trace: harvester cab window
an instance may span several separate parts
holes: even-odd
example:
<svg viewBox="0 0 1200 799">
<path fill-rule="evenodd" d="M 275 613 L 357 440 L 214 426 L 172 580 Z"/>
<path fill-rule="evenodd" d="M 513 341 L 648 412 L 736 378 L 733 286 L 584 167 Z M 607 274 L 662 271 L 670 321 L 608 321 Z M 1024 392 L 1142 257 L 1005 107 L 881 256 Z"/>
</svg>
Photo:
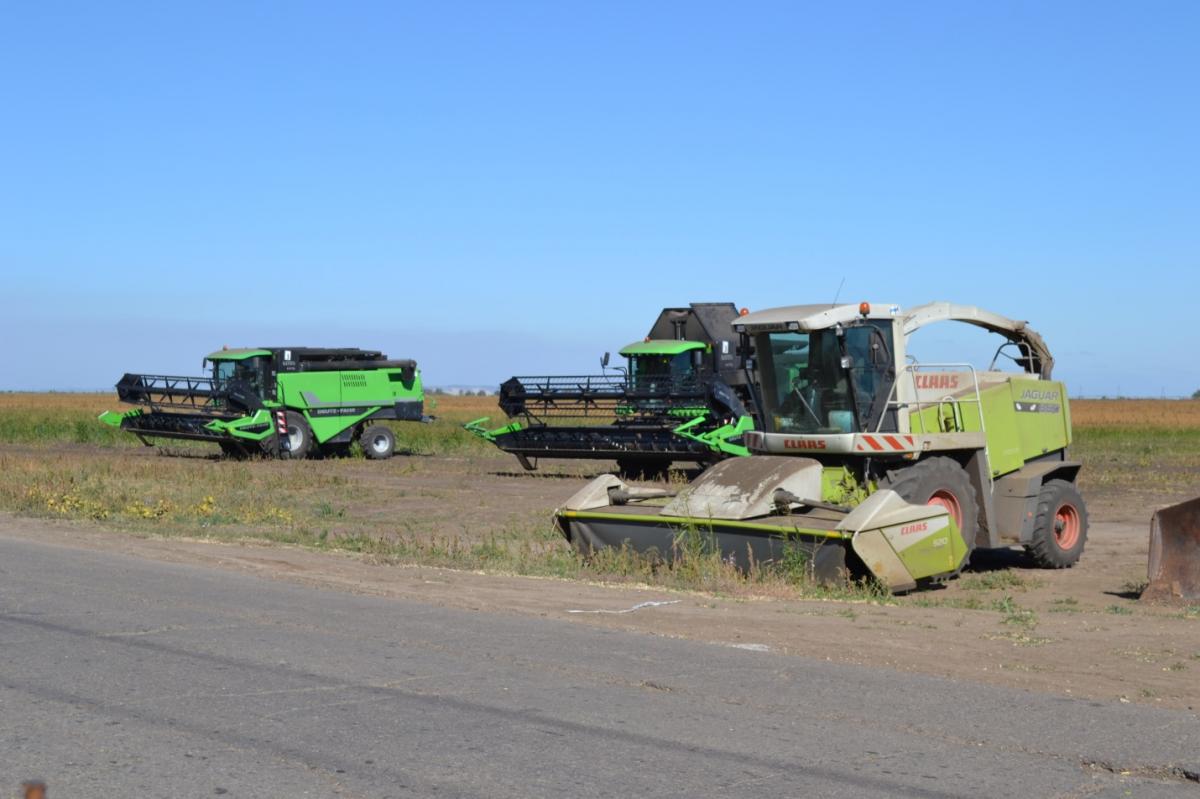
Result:
<svg viewBox="0 0 1200 799">
<path fill-rule="evenodd" d="M 638 355 L 630 357 L 631 377 L 638 383 L 669 381 L 673 383 L 682 383 L 692 378 L 694 371 L 694 364 L 691 352 L 685 352 L 675 355 Z"/>
<path fill-rule="evenodd" d="M 214 379 L 218 386 L 226 385 L 231 381 L 239 381 L 249 385 L 256 396 L 263 397 L 265 359 L 261 357 L 253 357 L 240 360 L 224 360 L 214 362 Z"/>
<path fill-rule="evenodd" d="M 867 428 L 881 411 L 891 387 L 890 329 L 865 325 L 844 329 L 840 338 L 836 330 L 820 330 L 809 333 L 795 332 L 763 334 L 757 343 L 766 412 L 765 423 L 771 432 L 799 434 L 831 434 L 859 432 Z"/>
</svg>

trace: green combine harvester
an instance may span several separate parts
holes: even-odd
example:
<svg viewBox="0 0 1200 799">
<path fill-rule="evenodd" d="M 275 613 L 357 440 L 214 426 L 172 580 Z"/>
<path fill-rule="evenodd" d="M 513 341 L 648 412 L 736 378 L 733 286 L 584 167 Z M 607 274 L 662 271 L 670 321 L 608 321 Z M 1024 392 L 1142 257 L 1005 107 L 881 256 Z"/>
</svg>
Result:
<svg viewBox="0 0 1200 799">
<path fill-rule="evenodd" d="M 744 435 L 752 456 L 718 462 L 681 491 L 627 484 L 614 475 L 602 475 L 572 497 L 556 514 L 557 527 L 582 553 L 622 545 L 672 558 L 684 536 L 696 536 L 742 567 L 801 556 L 816 580 L 829 581 L 870 574 L 897 593 L 959 574 L 974 548 L 1024 545 L 1037 565 L 1050 568 L 1070 567 L 1081 557 L 1088 530 L 1087 509 L 1075 483 L 1081 464 L 1067 458 L 1071 424 L 1065 385 L 1050 379 L 1053 360 L 1042 338 L 1025 324 L 969 306 L 935 303 L 910 309 L 866 304 L 794 306 L 753 313 L 733 320 L 735 333 L 753 342 L 756 359 L 751 371 L 760 409 L 760 429 Z M 921 327 L 944 320 L 961 321 L 1000 334 L 1005 340 L 986 370 L 961 363 L 919 363 L 909 357 L 909 337 Z M 998 370 L 1006 355 L 1014 370 Z"/>
<path fill-rule="evenodd" d="M 741 437 L 754 427 L 752 400 L 745 371 L 745 356 L 730 325 L 740 314 L 733 303 L 693 303 L 687 307 L 664 308 L 645 338 L 619 350 L 627 365 L 610 369 L 608 353 L 602 358 L 602 375 L 514 376 L 500 385 L 499 406 L 511 421 L 505 426 L 489 429 L 487 416 L 466 424 L 465 428 L 517 457 L 524 468 L 534 470 L 540 457 L 615 460 L 621 473 L 632 476 L 660 475 L 675 461 L 711 463 L 729 456 L 748 454 Z"/>
<path fill-rule="evenodd" d="M 422 382 L 415 360 L 390 360 L 382 352 L 348 348 L 275 347 L 251 349 L 222 349 L 205 357 L 205 367 L 212 366 L 209 377 L 178 377 L 126 373 L 116 386 L 120 401 L 142 406 L 122 413 L 109 411 L 99 415 L 103 422 L 136 435 L 149 446 L 153 439 L 185 439 L 216 442 L 228 456 L 262 454 L 299 460 L 317 454 L 328 456 L 345 454 L 357 440 L 367 458 L 386 459 L 395 453 L 395 433 L 383 422 L 391 420 L 422 422 L 431 420 L 424 413 Z"/>
</svg>

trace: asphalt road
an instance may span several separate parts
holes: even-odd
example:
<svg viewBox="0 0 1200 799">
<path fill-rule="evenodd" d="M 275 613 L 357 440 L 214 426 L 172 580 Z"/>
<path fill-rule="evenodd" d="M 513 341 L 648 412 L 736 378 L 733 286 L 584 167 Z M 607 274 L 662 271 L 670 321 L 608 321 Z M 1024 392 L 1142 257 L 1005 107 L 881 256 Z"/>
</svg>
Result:
<svg viewBox="0 0 1200 799">
<path fill-rule="evenodd" d="M 1200 784 L 1168 766 L 1200 771 L 1200 724 L 1195 715 L 1130 704 L 1091 702 L 654 636 L 604 630 L 559 619 L 470 612 L 299 586 L 235 573 L 0 537 L 0 797 L 8 796 L 24 778 L 44 777 L 52 799 L 68 797 L 744 797 L 900 797 L 1197 796 Z"/>
</svg>

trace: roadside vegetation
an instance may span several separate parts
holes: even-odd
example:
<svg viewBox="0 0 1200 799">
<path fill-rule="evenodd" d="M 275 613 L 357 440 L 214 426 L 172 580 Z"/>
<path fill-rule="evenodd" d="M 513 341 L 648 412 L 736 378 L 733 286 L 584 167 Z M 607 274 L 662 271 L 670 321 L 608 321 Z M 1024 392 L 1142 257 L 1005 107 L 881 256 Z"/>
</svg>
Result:
<svg viewBox="0 0 1200 799">
<path fill-rule="evenodd" d="M 1128 494 L 1132 492 L 1145 495 L 1148 504 L 1179 499 L 1179 495 L 1191 495 L 1200 483 L 1200 400 L 1075 400 L 1071 405 L 1074 433 L 1071 455 L 1085 464 L 1080 476 L 1080 486 L 1086 496 L 1091 492 Z"/>
<path fill-rule="evenodd" d="M 681 536 L 676 562 L 665 563 L 627 551 L 607 551 L 585 561 L 550 526 L 545 508 L 528 508 L 497 519 L 465 512 L 439 487 L 420 480 L 432 467 L 419 455 L 454 458 L 463 484 L 468 486 L 482 459 L 508 463 L 493 447 L 461 429 L 462 423 L 483 416 L 503 419 L 493 397 L 439 395 L 429 399 L 426 410 L 439 418 L 431 424 L 394 423 L 401 455 L 388 462 L 363 462 L 360 454 L 322 462 L 234 461 L 220 458 L 212 445 L 173 442 L 171 446 L 148 451 L 134 437 L 97 422 L 98 412 L 117 407 L 111 394 L 50 394 L 0 394 L 0 510 L 38 516 L 89 520 L 138 534 L 262 541 L 360 553 L 383 561 L 532 575 L 642 583 L 734 595 L 813 596 L 891 602 L 875 586 L 864 584 L 834 590 L 813 585 L 806 579 L 806 560 L 798 555 L 742 574 L 719 558 L 694 530 Z M 1200 401 L 1093 401 L 1075 402 L 1076 456 L 1085 460 L 1084 490 L 1133 489 L 1167 495 L 1188 489 L 1200 474 Z M 1000 610 L 1021 630 L 1020 618 L 979 593 L 1002 593 L 1005 599 L 1039 586 L 1038 580 L 1009 570 L 966 575 L 953 596 L 909 600 L 965 609 Z M 581 461 L 579 466 L 550 467 L 527 478 L 597 473 L 596 465 Z"/>
<path fill-rule="evenodd" d="M 636 583 L 730 595 L 804 596 L 889 601 L 881 590 L 868 584 L 833 589 L 809 584 L 802 556 L 742 573 L 725 561 L 695 532 L 680 537 L 678 558 L 668 563 L 627 550 L 604 551 L 589 559 L 581 558 L 551 526 L 544 507 L 498 519 L 463 512 L 439 484 L 427 485 L 420 479 L 433 470 L 422 456 L 437 455 L 461 461 L 457 472 L 466 485 L 484 457 L 508 464 L 509 458 L 460 428 L 464 422 L 487 415 L 502 417 L 493 397 L 439 396 L 427 402 L 427 411 L 439 418 L 431 424 L 396 423 L 398 457 L 386 462 L 367 462 L 357 453 L 348 458 L 297 462 L 222 459 L 212 445 L 171 442 L 170 446 L 148 450 L 132 436 L 101 425 L 95 415 L 116 405 L 108 394 L 6 394 L 0 402 L 0 510 L 41 517 L 87 520 L 136 534 L 270 542 L 362 554 L 380 562 L 405 563 L 502 573 Z M 553 479 L 562 467 L 527 475 L 527 479 Z M 595 465 L 583 463 L 581 475 L 596 472 Z"/>
</svg>

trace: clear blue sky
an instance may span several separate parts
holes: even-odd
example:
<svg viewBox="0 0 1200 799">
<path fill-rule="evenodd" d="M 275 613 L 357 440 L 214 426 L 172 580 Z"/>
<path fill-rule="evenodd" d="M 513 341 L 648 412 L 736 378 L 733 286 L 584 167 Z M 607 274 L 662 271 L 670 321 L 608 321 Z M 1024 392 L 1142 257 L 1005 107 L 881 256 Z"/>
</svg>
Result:
<svg viewBox="0 0 1200 799">
<path fill-rule="evenodd" d="M 726 299 L 753 308 L 832 299 L 843 277 L 842 298 L 914 304 L 937 298 L 972 303 L 1028 320 L 1045 335 L 1073 392 L 1181 395 L 1200 388 L 1199 329 L 1192 318 L 1200 277 L 1200 2 L 561 2 L 526 3 L 7 3 L 0 15 L 0 270 L 3 274 L 0 389 L 105 388 L 127 370 L 196 373 L 202 354 L 225 343 L 371 346 L 420 359 L 428 384 L 494 384 L 512 373 L 593 371 L 600 353 L 641 337 L 662 305 Z"/>
</svg>

